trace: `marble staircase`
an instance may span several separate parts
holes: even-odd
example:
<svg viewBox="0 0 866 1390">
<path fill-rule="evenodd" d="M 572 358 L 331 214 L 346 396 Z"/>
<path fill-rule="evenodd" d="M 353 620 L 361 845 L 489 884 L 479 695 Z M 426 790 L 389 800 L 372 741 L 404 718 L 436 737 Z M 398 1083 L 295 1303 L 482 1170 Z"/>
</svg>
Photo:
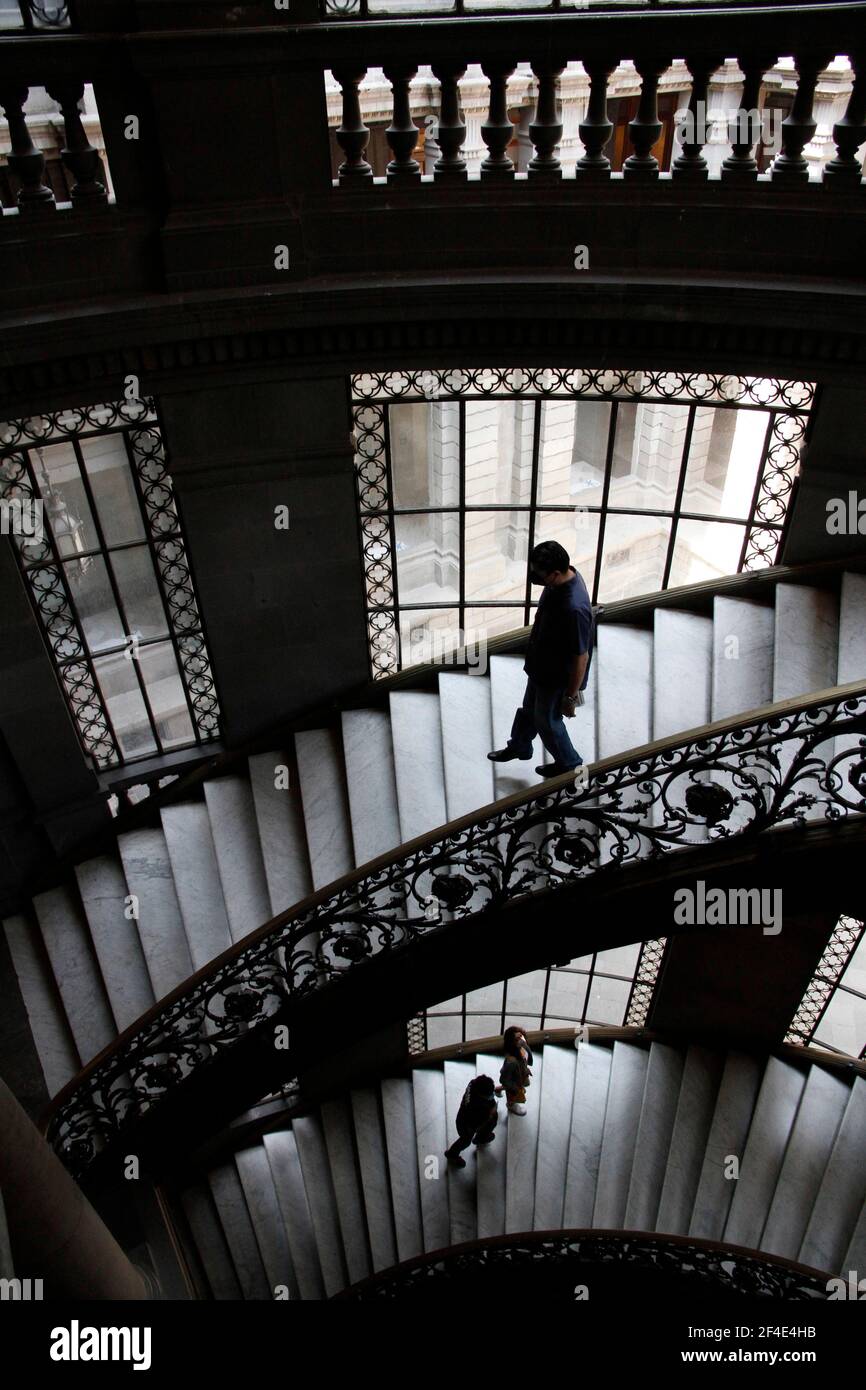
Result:
<svg viewBox="0 0 866 1390">
<path fill-rule="evenodd" d="M 534 767 L 545 756 L 539 744 L 531 761 L 492 765 L 484 755 L 506 741 L 525 682 L 520 656 L 493 656 L 487 674 L 440 672 L 437 691 L 392 690 L 387 709 L 345 710 L 338 725 L 296 733 L 291 747 L 250 756 L 245 772 L 206 781 L 202 796 L 161 808 L 158 825 L 117 834 L 116 852 L 81 862 L 67 882 L 35 897 L 30 910 L 5 920 L 4 928 L 50 1096 L 139 1016 L 199 968 L 275 915 L 358 866 L 442 824 L 538 782 Z M 652 629 L 601 621 L 585 702 L 568 728 L 586 763 L 767 703 L 866 676 L 866 574 L 847 573 L 839 591 L 779 581 L 768 603 L 718 595 L 712 616 L 658 607 Z M 539 1013 L 524 999 L 523 1013 Z"/>
<path fill-rule="evenodd" d="M 768 1252 L 836 1275 L 866 1266 L 866 1167 L 866 1078 L 804 1058 L 802 1065 L 770 1056 L 601 1038 L 574 1046 L 548 1044 L 537 1049 L 525 1116 L 511 1116 L 501 1100 L 494 1143 L 466 1150 L 463 1170 L 446 1164 L 443 1150 L 455 1138 L 454 1117 L 466 1086 L 475 1073 L 498 1078 L 502 1057 L 482 1054 L 415 1068 L 411 1075 L 352 1090 L 234 1154 L 182 1190 L 181 1204 L 212 1298 L 323 1298 L 396 1263 L 461 1242 L 508 1233 L 569 1228 L 627 1229 L 700 1237 Z"/>
</svg>

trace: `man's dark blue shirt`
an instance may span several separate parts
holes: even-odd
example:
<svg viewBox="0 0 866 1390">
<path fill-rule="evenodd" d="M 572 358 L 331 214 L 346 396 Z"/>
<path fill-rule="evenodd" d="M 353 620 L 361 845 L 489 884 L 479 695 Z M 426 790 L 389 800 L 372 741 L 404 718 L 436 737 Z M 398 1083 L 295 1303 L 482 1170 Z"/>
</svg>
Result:
<svg viewBox="0 0 866 1390">
<path fill-rule="evenodd" d="M 582 577 L 575 571 L 571 579 L 559 585 L 545 585 L 540 598 L 526 653 L 524 671 L 542 689 L 556 690 L 566 688 L 573 657 L 591 651 L 593 638 L 593 613 L 589 595 Z M 580 688 L 585 689 L 589 671 L 589 662 Z"/>
</svg>

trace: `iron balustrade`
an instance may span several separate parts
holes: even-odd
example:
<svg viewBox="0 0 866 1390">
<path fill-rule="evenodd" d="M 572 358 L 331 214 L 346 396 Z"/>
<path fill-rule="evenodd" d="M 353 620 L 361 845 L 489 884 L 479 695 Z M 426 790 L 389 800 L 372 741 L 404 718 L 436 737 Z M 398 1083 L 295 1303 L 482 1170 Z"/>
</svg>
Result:
<svg viewBox="0 0 866 1390">
<path fill-rule="evenodd" d="M 866 811 L 866 682 L 860 682 L 721 722 L 595 763 L 584 786 L 567 776 L 474 813 L 370 863 L 274 919 L 192 977 L 129 1028 L 58 1095 L 51 1107 L 47 1136 L 71 1171 L 82 1176 L 100 1152 L 206 1068 L 216 1068 L 253 1031 L 271 1044 L 288 1007 L 319 993 L 384 953 L 413 951 L 446 924 L 488 916 L 523 900 L 616 875 L 629 865 L 671 862 L 676 851 L 718 843 L 754 841 L 786 826 L 834 825 Z M 297 1061 L 284 1053 L 285 1080 L 296 1073 Z"/>
</svg>

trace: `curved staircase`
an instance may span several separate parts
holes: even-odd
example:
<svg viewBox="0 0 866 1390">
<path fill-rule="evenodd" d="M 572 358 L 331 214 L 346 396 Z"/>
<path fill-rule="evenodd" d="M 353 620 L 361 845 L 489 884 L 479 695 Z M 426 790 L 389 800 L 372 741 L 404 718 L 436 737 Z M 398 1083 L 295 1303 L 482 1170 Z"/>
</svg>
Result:
<svg viewBox="0 0 866 1390">
<path fill-rule="evenodd" d="M 688 1235 L 765 1251 L 834 1275 L 866 1267 L 866 1077 L 804 1058 L 796 1064 L 781 1057 L 605 1039 L 538 1047 L 525 1117 L 509 1116 L 502 1100 L 494 1143 L 465 1151 L 466 1168 L 448 1167 L 442 1153 L 455 1136 L 454 1117 L 467 1082 L 478 1072 L 498 1078 L 502 1057 L 489 1054 L 414 1068 L 413 1074 L 354 1089 L 240 1150 L 181 1192 L 181 1208 L 211 1296 L 217 1299 L 324 1298 L 399 1262 L 458 1243 L 507 1233 L 587 1227 Z M 739 1161 L 739 1178 L 726 1177 L 732 1155 Z"/>
<path fill-rule="evenodd" d="M 246 773 L 207 780 L 201 797 L 162 806 L 157 826 L 118 833 L 116 853 L 80 862 L 68 882 L 34 897 L 31 912 L 7 919 L 4 926 L 49 1094 L 53 1096 L 92 1058 L 168 992 L 270 918 L 379 854 L 536 782 L 535 761 L 493 766 L 486 751 L 505 743 L 525 679 L 520 656 L 492 656 L 488 675 L 440 672 L 437 693 L 394 689 L 387 709 L 344 710 L 340 725 L 295 733 L 293 748 L 251 755 Z M 773 603 L 717 594 L 712 615 L 658 606 L 652 628 L 602 621 L 585 702 L 569 729 L 586 763 L 756 707 L 866 677 L 866 573 L 843 574 L 840 589 L 779 580 L 772 588 Z"/>
</svg>

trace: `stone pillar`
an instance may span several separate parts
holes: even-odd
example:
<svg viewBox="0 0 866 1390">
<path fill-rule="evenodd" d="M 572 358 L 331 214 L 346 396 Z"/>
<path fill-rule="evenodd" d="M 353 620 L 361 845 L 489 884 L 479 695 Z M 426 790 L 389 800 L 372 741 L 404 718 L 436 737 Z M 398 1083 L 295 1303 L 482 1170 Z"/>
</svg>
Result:
<svg viewBox="0 0 866 1390">
<path fill-rule="evenodd" d="M 105 1225 L 6 1086 L 0 1080 L 0 1184 L 6 1209 L 10 1240 L 19 1277 L 43 1278 L 49 1296 L 87 1300 L 144 1300 L 149 1296 L 144 1277 L 131 1263 Z"/>
</svg>

